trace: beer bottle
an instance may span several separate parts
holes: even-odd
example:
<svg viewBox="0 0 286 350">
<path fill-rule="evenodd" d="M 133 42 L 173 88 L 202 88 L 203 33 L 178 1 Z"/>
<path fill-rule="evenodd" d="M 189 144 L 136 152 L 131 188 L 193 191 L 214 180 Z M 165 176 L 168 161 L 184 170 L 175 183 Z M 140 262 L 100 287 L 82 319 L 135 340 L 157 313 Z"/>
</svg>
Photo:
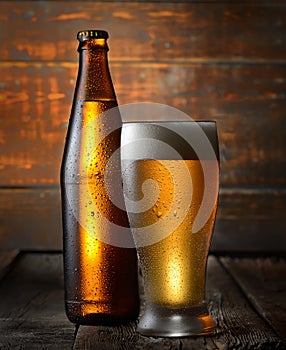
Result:
<svg viewBox="0 0 286 350">
<path fill-rule="evenodd" d="M 107 54 L 108 50 L 107 42 L 108 32 L 100 30 L 87 30 L 78 33 L 79 47 L 79 67 L 71 115 L 69 123 L 61 169 L 61 183 L 64 257 L 65 303 L 67 316 L 71 322 L 82 324 L 108 324 L 127 321 L 137 318 L 139 311 L 136 250 L 128 240 L 132 240 L 131 232 L 129 228 L 127 215 L 124 205 L 120 166 L 120 145 L 121 119 L 109 70 Z M 112 200 L 111 194 L 115 195 L 117 203 Z"/>
</svg>

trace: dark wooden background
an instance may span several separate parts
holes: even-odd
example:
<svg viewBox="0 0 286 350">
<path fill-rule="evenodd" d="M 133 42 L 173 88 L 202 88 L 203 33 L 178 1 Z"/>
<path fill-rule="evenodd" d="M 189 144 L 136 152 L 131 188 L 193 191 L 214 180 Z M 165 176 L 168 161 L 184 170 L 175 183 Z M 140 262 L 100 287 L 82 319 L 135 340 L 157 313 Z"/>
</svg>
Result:
<svg viewBox="0 0 286 350">
<path fill-rule="evenodd" d="M 178 108 L 198 120 L 213 119 L 217 121 L 219 133 L 221 158 L 221 179 L 220 204 L 212 248 L 212 252 L 286 252 L 286 221 L 285 217 L 286 193 L 286 9 L 286 1 L 214 1 L 207 1 L 41 1 L 0 1 L 0 70 L 0 247 L 5 248 L 36 249 L 61 249 L 61 236 L 59 170 L 77 72 L 78 59 L 76 34 L 79 30 L 93 28 L 106 29 L 109 33 L 109 61 L 114 84 L 120 104 L 146 101 L 162 103 Z"/>
</svg>

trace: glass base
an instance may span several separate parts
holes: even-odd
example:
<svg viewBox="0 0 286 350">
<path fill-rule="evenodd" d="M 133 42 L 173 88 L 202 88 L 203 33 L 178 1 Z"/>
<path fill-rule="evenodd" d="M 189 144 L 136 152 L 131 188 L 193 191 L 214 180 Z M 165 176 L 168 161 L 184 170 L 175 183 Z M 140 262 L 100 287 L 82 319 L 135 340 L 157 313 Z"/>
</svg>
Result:
<svg viewBox="0 0 286 350">
<path fill-rule="evenodd" d="M 172 308 L 153 305 L 151 306 L 147 306 L 143 315 L 141 317 L 137 329 L 139 333 L 146 336 L 159 337 L 175 337 L 196 336 L 209 334 L 213 332 L 216 326 L 215 322 L 209 313 L 206 304 L 201 304 L 201 305 L 188 308 Z"/>
</svg>

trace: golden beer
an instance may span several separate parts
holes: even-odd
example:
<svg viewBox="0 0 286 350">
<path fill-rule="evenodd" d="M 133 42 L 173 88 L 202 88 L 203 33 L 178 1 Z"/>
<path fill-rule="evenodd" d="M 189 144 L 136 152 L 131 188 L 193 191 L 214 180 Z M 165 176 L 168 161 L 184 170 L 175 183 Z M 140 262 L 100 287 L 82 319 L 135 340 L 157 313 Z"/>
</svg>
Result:
<svg viewBox="0 0 286 350">
<path fill-rule="evenodd" d="M 164 306 L 179 307 L 189 307 L 202 303 L 205 296 L 205 272 L 207 256 L 211 239 L 217 205 L 218 183 L 218 162 L 212 160 L 208 161 L 208 168 L 211 173 L 212 181 L 211 188 L 208 194 L 209 200 L 213 202 L 213 211 L 204 226 L 198 232 L 192 233 L 192 226 L 201 204 L 204 192 L 204 179 L 201 161 L 197 160 L 140 160 L 128 168 L 137 173 L 136 179 L 133 183 L 133 198 L 139 198 L 142 188 L 142 183 L 147 179 L 154 179 L 159 187 L 159 196 L 155 205 L 146 212 L 130 215 L 130 221 L 131 227 L 144 227 L 152 224 L 158 220 L 164 221 L 164 217 L 171 207 L 174 200 L 176 204 L 173 213 L 173 220 L 178 222 L 183 215 L 183 220 L 173 232 L 169 232 L 170 228 L 168 219 L 165 225 L 166 237 L 155 244 L 137 247 L 143 274 L 145 295 L 149 302 Z M 193 182 L 193 197 L 187 212 L 180 205 L 185 188 L 185 184 L 189 181 L 180 171 L 179 163 L 183 162 L 189 171 Z M 179 186 L 180 190 L 175 199 L 173 185 L 175 180 Z M 134 174 L 127 174 L 135 179 Z"/>
</svg>

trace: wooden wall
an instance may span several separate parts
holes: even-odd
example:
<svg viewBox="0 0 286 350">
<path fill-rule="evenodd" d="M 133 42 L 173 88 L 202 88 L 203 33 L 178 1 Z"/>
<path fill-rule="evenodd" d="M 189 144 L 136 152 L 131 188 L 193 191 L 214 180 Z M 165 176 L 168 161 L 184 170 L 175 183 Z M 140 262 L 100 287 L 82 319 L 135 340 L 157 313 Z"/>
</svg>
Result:
<svg viewBox="0 0 286 350">
<path fill-rule="evenodd" d="M 144 1 L 0 1 L 1 38 L 0 59 L 0 243 L 4 248 L 43 249 L 61 249 L 60 201 L 59 196 L 59 170 L 77 71 L 78 60 L 76 34 L 79 30 L 93 28 L 106 29 L 109 33 L 109 61 L 114 84 L 120 104 L 146 101 L 162 103 L 178 108 L 196 119 L 214 119 L 218 123 L 221 157 L 221 182 L 220 205 L 212 249 L 217 252 L 262 251 L 286 251 L 285 228 L 286 150 L 286 3 L 282 1 L 212 1 Z"/>
</svg>

